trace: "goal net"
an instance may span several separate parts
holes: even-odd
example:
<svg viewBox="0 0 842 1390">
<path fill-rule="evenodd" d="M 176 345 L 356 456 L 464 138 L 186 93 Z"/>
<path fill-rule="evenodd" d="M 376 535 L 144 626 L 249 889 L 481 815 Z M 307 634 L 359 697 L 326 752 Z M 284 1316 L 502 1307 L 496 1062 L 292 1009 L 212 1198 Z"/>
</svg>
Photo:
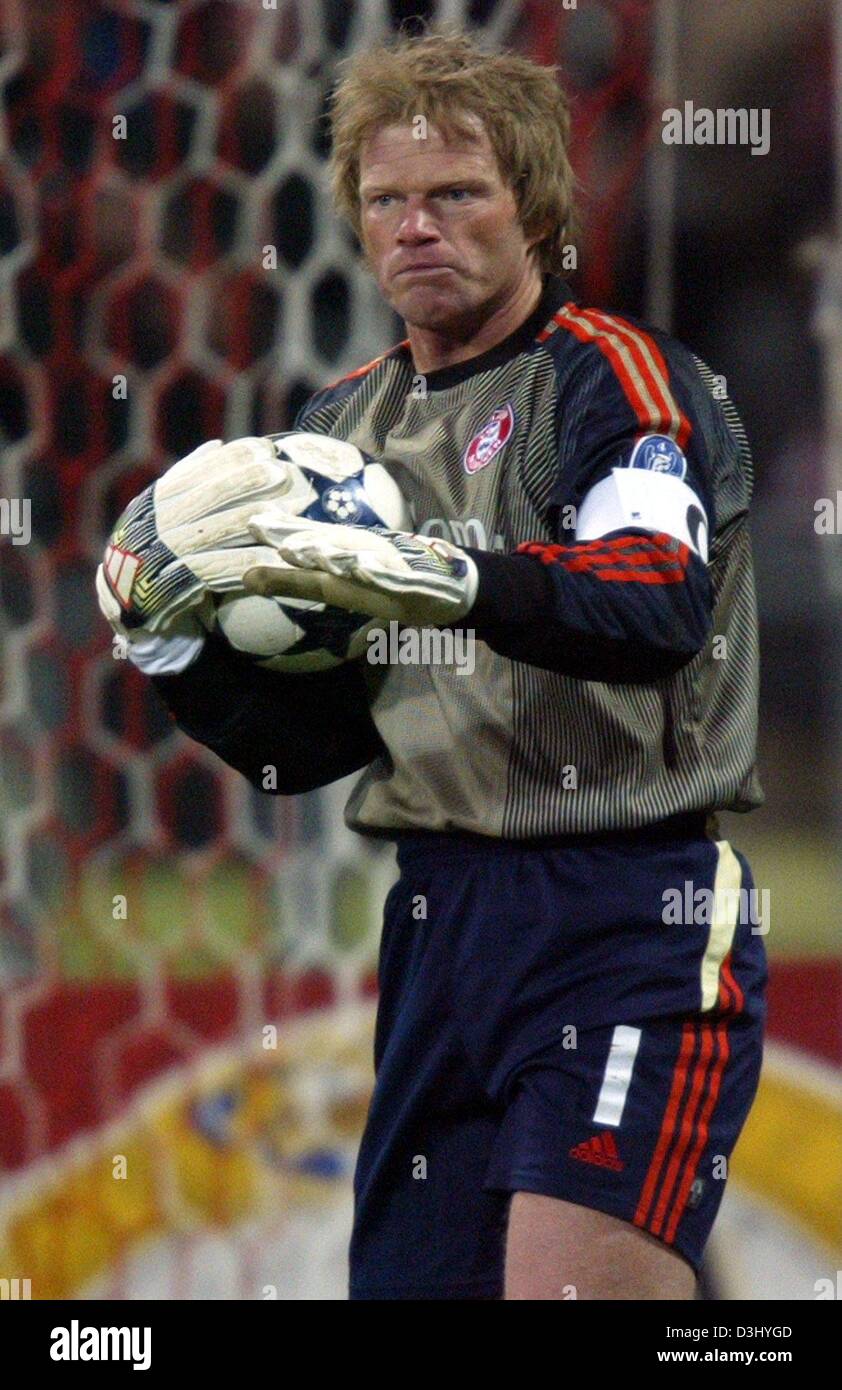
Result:
<svg viewBox="0 0 842 1390">
<path fill-rule="evenodd" d="M 181 0 L 59 0 L 47 6 L 8 0 L 0 9 L 0 434 L 6 521 L 0 547 L 2 678 L 0 745 L 4 880 L 0 902 L 0 1278 L 32 1298 L 343 1298 L 353 1163 L 372 1083 L 370 1060 L 379 910 L 394 873 L 392 851 L 366 844 L 343 828 L 344 784 L 292 799 L 264 796 L 176 730 L 142 676 L 121 658 L 96 610 L 92 573 L 113 519 L 139 489 L 203 440 L 284 430 L 309 392 L 383 351 L 397 327 L 359 263 L 352 237 L 332 217 L 325 181 L 325 103 L 338 59 L 417 13 L 482 30 L 489 45 L 509 45 L 563 67 L 575 98 L 574 162 L 589 191 L 580 274 L 600 297 L 609 293 L 614 229 L 646 144 L 649 4 L 634 0 L 577 7 L 562 0 L 443 0 L 438 6 L 383 0 Z"/>
</svg>

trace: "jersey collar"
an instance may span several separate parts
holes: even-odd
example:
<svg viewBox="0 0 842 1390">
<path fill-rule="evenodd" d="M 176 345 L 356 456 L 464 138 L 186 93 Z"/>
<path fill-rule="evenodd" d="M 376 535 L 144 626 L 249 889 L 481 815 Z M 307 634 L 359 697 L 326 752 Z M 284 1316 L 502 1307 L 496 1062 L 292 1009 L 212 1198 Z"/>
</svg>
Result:
<svg viewBox="0 0 842 1390">
<path fill-rule="evenodd" d="M 557 275 L 545 275 L 542 295 L 536 307 L 523 323 L 505 338 L 485 352 L 450 366 L 423 373 L 427 390 L 443 390 L 460 383 L 481 372 L 503 365 L 520 353 L 535 345 L 541 330 L 545 328 L 559 308 L 575 297 L 566 282 Z M 400 355 L 412 370 L 413 364 L 408 343 L 402 343 L 399 349 Z"/>
</svg>

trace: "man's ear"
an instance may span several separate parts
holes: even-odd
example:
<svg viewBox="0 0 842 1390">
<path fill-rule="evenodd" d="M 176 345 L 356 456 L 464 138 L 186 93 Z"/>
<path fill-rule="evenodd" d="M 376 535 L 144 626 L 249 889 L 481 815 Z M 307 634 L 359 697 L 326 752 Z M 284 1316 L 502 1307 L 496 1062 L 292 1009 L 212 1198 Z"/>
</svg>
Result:
<svg viewBox="0 0 842 1390">
<path fill-rule="evenodd" d="M 540 260 L 540 255 L 539 248 L 550 229 L 549 224 L 545 224 L 542 228 L 527 238 L 527 259 L 537 266 Z"/>
<path fill-rule="evenodd" d="M 526 238 L 529 250 L 533 251 L 538 244 L 547 236 L 551 229 L 551 221 L 547 218 L 540 226 L 540 227 Z"/>
</svg>

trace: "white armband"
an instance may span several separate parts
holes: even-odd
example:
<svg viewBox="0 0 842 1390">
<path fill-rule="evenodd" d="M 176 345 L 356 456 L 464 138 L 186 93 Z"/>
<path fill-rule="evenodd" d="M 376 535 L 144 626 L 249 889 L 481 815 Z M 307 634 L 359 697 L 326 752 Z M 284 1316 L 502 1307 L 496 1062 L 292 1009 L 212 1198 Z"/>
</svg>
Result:
<svg viewBox="0 0 842 1390">
<path fill-rule="evenodd" d="M 633 528 L 665 533 L 686 544 L 706 563 L 708 559 L 708 520 L 703 506 L 697 495 L 685 481 L 672 475 L 639 468 L 620 467 L 612 469 L 611 474 L 597 484 L 587 493 L 577 512 L 576 541 L 594 540 L 614 531 Z"/>
</svg>

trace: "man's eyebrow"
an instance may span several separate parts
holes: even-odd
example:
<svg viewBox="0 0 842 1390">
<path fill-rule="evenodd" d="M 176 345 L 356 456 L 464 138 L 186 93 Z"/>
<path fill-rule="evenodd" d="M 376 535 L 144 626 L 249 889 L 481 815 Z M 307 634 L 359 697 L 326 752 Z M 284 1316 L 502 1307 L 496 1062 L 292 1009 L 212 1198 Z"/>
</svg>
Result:
<svg viewBox="0 0 842 1390">
<path fill-rule="evenodd" d="M 455 176 L 438 182 L 428 191 L 435 192 L 444 189 L 455 187 L 488 187 L 491 181 L 485 176 L 476 174 L 467 174 L 463 176 Z"/>
<path fill-rule="evenodd" d="M 456 175 L 445 180 L 440 180 L 426 189 L 426 193 L 434 193 L 454 187 L 471 187 L 484 188 L 490 186 L 490 181 L 487 176 L 475 174 L 467 174 L 462 176 Z M 367 183 L 364 179 L 360 184 L 360 195 L 366 195 L 376 193 L 392 193 L 400 190 L 393 184 L 379 180 L 373 180 Z"/>
</svg>

